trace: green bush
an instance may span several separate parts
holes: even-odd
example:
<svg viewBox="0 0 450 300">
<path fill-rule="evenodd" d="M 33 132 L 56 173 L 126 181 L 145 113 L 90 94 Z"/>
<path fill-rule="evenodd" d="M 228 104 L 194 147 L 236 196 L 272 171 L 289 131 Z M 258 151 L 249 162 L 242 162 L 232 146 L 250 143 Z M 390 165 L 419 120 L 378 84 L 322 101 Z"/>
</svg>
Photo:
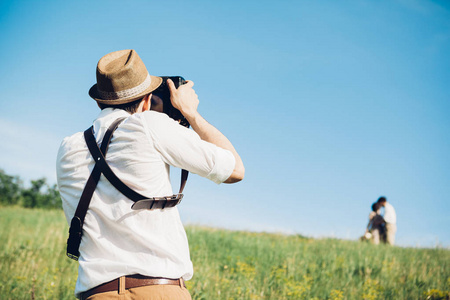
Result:
<svg viewBox="0 0 450 300">
<path fill-rule="evenodd" d="M 23 186 L 22 182 L 18 176 L 12 176 L 7 174 L 2 170 L 0 168 L 0 205 L 20 205 L 29 208 L 62 208 L 60 196 L 56 184 L 50 187 L 45 178 L 34 180 L 31 181 L 31 187 L 27 188 Z"/>
<path fill-rule="evenodd" d="M 4 171 L 0 169 L 0 204 L 7 205 L 14 205 L 19 203 L 21 196 L 22 183 L 19 178 L 20 177 L 7 175 Z"/>
</svg>

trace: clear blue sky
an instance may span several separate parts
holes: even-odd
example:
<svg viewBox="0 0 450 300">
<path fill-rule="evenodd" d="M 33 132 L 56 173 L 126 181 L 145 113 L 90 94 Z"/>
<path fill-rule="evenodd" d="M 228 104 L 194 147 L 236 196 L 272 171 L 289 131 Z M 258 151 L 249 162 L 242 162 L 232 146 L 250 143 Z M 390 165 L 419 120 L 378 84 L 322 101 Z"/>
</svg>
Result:
<svg viewBox="0 0 450 300">
<path fill-rule="evenodd" d="M 243 158 L 246 168 L 246 180 L 236 185 L 217 185 L 197 176 L 190 176 L 180 211 L 184 222 L 236 229 L 298 233 L 309 236 L 357 239 L 364 231 L 371 204 L 381 195 L 385 195 L 398 211 L 398 244 L 405 246 L 450 246 L 450 4 L 446 1 L 396 0 L 392 1 L 33 1 L 0 1 L 0 168 L 27 181 L 43 177 L 55 183 L 55 155 L 63 137 L 89 127 L 99 110 L 86 92 L 95 82 L 95 67 L 99 58 L 110 51 L 135 48 L 153 75 L 181 75 L 193 81 L 201 102 L 199 109 L 205 118 L 227 135 Z M 174 170 L 174 189 L 178 187 L 178 170 Z"/>
</svg>

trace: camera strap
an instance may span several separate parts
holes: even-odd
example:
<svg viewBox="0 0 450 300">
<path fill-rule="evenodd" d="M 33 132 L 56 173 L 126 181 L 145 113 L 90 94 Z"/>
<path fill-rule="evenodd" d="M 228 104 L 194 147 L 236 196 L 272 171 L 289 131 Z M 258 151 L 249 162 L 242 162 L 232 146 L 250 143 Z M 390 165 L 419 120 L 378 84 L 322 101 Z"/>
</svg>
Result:
<svg viewBox="0 0 450 300">
<path fill-rule="evenodd" d="M 119 125 L 125 118 L 119 118 L 110 125 L 103 138 L 100 148 L 98 146 L 93 131 L 93 125 L 84 132 L 84 137 L 89 150 L 95 161 L 94 167 L 88 179 L 79 201 L 75 214 L 71 221 L 69 232 L 69 237 L 67 241 L 67 256 L 72 259 L 78 260 L 79 256 L 79 246 L 81 242 L 82 233 L 82 229 L 85 217 L 94 192 L 100 178 L 101 174 L 118 190 L 129 199 L 135 202 L 132 206 L 132 210 L 143 209 L 163 209 L 169 207 L 173 207 L 180 203 L 183 197 L 183 192 L 188 176 L 188 171 L 182 169 L 181 176 L 180 189 L 178 194 L 165 197 L 154 197 L 150 198 L 142 195 L 130 188 L 117 177 L 106 162 L 105 158 L 112 135 Z"/>
</svg>

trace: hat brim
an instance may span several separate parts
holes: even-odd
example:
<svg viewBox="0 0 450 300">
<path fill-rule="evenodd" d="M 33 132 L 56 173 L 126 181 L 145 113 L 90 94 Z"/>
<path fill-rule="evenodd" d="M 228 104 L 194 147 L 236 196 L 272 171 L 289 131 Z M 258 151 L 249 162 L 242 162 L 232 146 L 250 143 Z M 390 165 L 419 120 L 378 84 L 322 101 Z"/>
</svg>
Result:
<svg viewBox="0 0 450 300">
<path fill-rule="evenodd" d="M 151 79 L 151 83 L 149 87 L 144 91 L 134 96 L 129 98 L 112 100 L 104 99 L 100 96 L 97 88 L 97 84 L 95 84 L 90 88 L 89 92 L 89 96 L 99 103 L 111 105 L 118 105 L 132 102 L 137 100 L 152 92 L 158 88 L 161 84 L 163 80 L 161 77 L 150 75 Z"/>
</svg>

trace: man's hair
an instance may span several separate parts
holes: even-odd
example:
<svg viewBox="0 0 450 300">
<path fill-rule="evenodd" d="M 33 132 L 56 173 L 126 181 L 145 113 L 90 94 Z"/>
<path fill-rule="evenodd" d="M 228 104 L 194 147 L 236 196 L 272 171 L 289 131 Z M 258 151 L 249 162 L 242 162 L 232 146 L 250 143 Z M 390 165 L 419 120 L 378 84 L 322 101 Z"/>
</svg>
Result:
<svg viewBox="0 0 450 300">
<path fill-rule="evenodd" d="M 98 103 L 99 106 L 102 110 L 109 107 L 120 109 L 124 110 L 131 114 L 134 114 L 137 110 L 143 98 L 141 98 L 132 102 L 118 105 L 113 105 Z"/>
<path fill-rule="evenodd" d="M 386 202 L 386 200 L 387 202 L 386 197 L 383 196 L 379 198 L 377 202 L 379 203 Z"/>
</svg>

